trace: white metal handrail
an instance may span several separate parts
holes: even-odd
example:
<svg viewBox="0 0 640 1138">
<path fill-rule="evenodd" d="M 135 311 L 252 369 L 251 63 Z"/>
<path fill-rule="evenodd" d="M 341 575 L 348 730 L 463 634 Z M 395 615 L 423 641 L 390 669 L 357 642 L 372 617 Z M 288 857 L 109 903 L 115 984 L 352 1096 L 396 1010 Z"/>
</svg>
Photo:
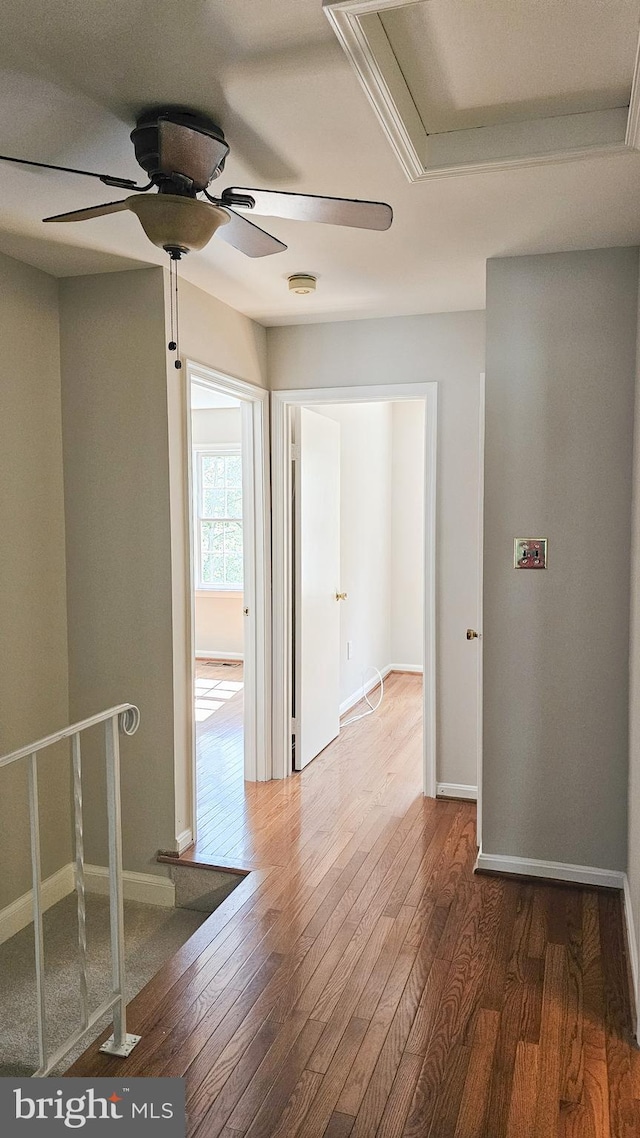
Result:
<svg viewBox="0 0 640 1138">
<path fill-rule="evenodd" d="M 39 1067 L 33 1077 L 45 1077 L 107 1012 L 113 1011 L 113 1035 L 100 1049 L 106 1053 L 126 1057 L 139 1040 L 139 1036 L 127 1034 L 126 1027 L 123 882 L 121 822 L 119 732 L 132 736 L 138 728 L 140 717 L 139 709 L 133 704 L 121 704 L 70 726 L 0 758 L 0 768 L 23 759 L 28 758 L 29 802 L 39 1052 Z M 72 750 L 75 852 L 75 879 L 77 899 L 81 1018 L 78 1029 L 54 1052 L 49 1052 L 47 1035 L 41 865 L 37 761 L 38 753 L 66 739 L 71 739 Z M 112 994 L 93 1013 L 89 1012 L 88 994 L 81 751 L 80 736 L 84 730 L 105 723 L 105 740 L 109 853 L 109 886 L 112 975 Z"/>
</svg>

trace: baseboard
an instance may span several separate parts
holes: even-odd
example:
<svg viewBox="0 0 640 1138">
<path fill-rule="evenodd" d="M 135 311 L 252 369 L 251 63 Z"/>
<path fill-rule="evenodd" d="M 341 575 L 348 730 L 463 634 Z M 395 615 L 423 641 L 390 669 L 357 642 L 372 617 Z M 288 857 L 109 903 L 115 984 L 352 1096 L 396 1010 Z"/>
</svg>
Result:
<svg viewBox="0 0 640 1138">
<path fill-rule="evenodd" d="M 165 907 L 175 907 L 175 888 L 173 882 L 162 876 L 131 871 L 123 871 L 123 890 L 125 899 Z M 85 879 L 87 892 L 105 895 L 109 893 L 109 872 L 107 866 L 85 865 Z"/>
<path fill-rule="evenodd" d="M 176 840 L 177 848 L 176 852 L 178 856 L 180 855 L 191 846 L 193 845 L 194 841 L 192 830 L 189 828 L 178 834 Z"/>
<path fill-rule="evenodd" d="M 368 680 L 366 684 L 361 686 L 341 703 L 339 709 L 339 715 L 341 717 L 364 698 L 367 694 L 379 685 L 379 680 L 377 675 Z M 380 670 L 383 680 L 388 676 L 392 669 L 390 664 Z"/>
<path fill-rule="evenodd" d="M 244 659 L 244 654 L 230 651 L 213 649 L 195 649 L 195 655 L 196 659 L 210 659 L 216 661 L 221 661 L 242 662 Z"/>
<path fill-rule="evenodd" d="M 625 874 L 621 871 L 616 871 L 587 866 L 502 855 L 484 853 L 481 848 L 478 854 L 475 867 L 476 870 L 496 873 L 539 878 L 575 884 L 582 884 L 623 890 Z"/>
<path fill-rule="evenodd" d="M 634 1018 L 634 1025 L 636 1040 L 640 1041 L 640 995 L 638 986 L 639 978 L 638 946 L 636 941 L 634 915 L 628 877 L 625 872 L 623 888 L 623 899 L 624 917 L 631 977 L 632 990 L 631 994 L 632 1000 L 632 1014 Z"/>
<path fill-rule="evenodd" d="M 33 919 L 33 894 L 31 889 L 0 911 L 0 944 L 2 944 L 31 923 Z M 42 904 L 43 910 L 47 910 L 75 890 L 74 869 L 73 863 L 68 863 L 51 876 L 43 880 L 41 888 Z"/>
<path fill-rule="evenodd" d="M 341 717 L 364 698 L 373 689 L 379 685 L 379 679 L 375 675 L 367 684 L 360 687 L 343 701 L 340 705 L 339 710 L 339 716 Z M 398 672 L 405 672 L 415 674 L 423 674 L 423 666 L 415 665 L 390 664 L 379 670 L 384 681 L 391 673 Z"/>
<path fill-rule="evenodd" d="M 456 798 L 468 800 L 472 801 L 476 801 L 478 795 L 477 786 L 460 784 L 441 783 L 437 783 L 436 792 L 436 797 Z"/>
<path fill-rule="evenodd" d="M 165 907 L 175 907 L 175 887 L 169 879 L 155 875 L 124 871 L 123 876 L 124 898 Z M 33 922 L 33 897 L 31 889 L 0 911 L 0 945 Z M 71 861 L 55 873 L 42 881 L 41 890 L 43 912 L 47 910 L 75 890 L 75 866 Z M 108 868 L 103 866 L 85 865 L 85 881 L 87 893 L 108 894 L 109 890 Z"/>
</svg>

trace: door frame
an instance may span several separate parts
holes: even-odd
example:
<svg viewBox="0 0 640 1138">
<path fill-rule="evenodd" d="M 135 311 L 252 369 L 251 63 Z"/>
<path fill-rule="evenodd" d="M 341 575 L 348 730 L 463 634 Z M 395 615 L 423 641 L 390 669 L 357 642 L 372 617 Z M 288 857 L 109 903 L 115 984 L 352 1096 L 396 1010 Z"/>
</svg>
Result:
<svg viewBox="0 0 640 1138">
<path fill-rule="evenodd" d="M 437 741 L 436 695 L 436 599 L 437 443 L 437 381 L 423 383 L 371 385 L 333 388 L 311 388 L 271 392 L 272 424 L 272 556 L 273 560 L 272 673 L 272 778 L 288 778 L 291 774 L 292 664 L 292 603 L 293 575 L 292 571 L 291 446 L 292 408 L 298 405 L 365 402 L 391 402 L 420 399 L 425 405 L 424 506 L 424 572 L 425 594 L 423 629 L 424 657 L 423 688 L 423 793 L 429 797 L 436 797 Z"/>
<path fill-rule="evenodd" d="M 477 631 L 478 635 L 477 701 L 477 786 L 476 837 L 478 848 L 482 847 L 482 776 L 483 754 L 483 568 L 484 546 L 484 464 L 485 442 L 485 374 L 483 371 L 480 375 L 479 400 L 478 463 L 478 595 L 477 603 L 478 621 Z"/>
<path fill-rule="evenodd" d="M 187 554 L 187 649 L 188 689 L 191 694 L 188 716 L 190 752 L 192 763 L 192 828 L 195 841 L 197 821 L 196 738 L 193 694 L 195 689 L 195 581 L 191 398 L 192 381 L 240 400 L 242 421 L 243 491 L 248 484 L 250 493 L 243 492 L 243 538 L 245 545 L 244 605 L 249 611 L 245 618 L 244 633 L 244 778 L 249 781 L 268 781 L 271 777 L 271 725 L 270 702 L 271 638 L 271 565 L 269 479 L 269 393 L 264 389 L 188 359 L 184 371 L 185 383 L 187 476 L 186 480 Z M 250 473 L 245 470 L 247 454 L 250 460 Z"/>
</svg>

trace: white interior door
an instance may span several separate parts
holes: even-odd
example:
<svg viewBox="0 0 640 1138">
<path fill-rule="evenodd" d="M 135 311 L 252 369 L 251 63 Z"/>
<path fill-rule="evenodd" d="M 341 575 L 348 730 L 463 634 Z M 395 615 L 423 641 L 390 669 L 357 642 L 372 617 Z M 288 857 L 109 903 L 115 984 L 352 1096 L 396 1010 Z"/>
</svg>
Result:
<svg viewBox="0 0 640 1138">
<path fill-rule="evenodd" d="M 340 425 L 327 417 L 299 406 L 294 415 L 295 468 L 294 553 L 294 708 L 295 727 L 294 768 L 300 770 L 322 751 L 339 733 L 340 614 L 337 594 L 340 590 Z"/>
</svg>

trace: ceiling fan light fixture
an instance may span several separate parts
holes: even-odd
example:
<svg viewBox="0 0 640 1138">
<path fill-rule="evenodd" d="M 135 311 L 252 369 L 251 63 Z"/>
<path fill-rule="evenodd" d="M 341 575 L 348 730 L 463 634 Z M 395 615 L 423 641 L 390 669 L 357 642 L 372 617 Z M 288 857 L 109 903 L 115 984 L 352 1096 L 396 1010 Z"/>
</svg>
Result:
<svg viewBox="0 0 640 1138">
<path fill-rule="evenodd" d="M 166 194 L 134 195 L 127 199 L 127 206 L 138 218 L 149 240 L 159 248 L 184 253 L 205 248 L 218 228 L 229 221 L 229 214 L 221 208 L 195 198 Z"/>
<path fill-rule="evenodd" d="M 149 241 L 168 253 L 174 263 L 189 252 L 203 249 L 221 226 L 228 226 L 222 233 L 223 240 L 249 257 L 258 258 L 284 251 L 288 246 L 243 215 L 250 210 L 255 215 L 383 231 L 390 227 L 394 213 L 388 203 L 282 191 L 226 187 L 219 198 L 208 194 L 207 185 L 221 173 L 230 148 L 221 129 L 208 117 L 187 107 L 154 107 L 140 116 L 131 135 L 137 160 L 150 179 L 147 185 L 138 185 L 132 179 L 0 154 L 0 161 L 92 177 L 109 186 L 137 191 L 127 198 L 44 217 L 45 223 L 65 223 L 91 220 L 127 210 L 136 214 Z M 316 290 L 316 276 L 298 272 L 288 278 L 289 290 L 303 296 Z M 206 201 L 197 198 L 203 191 Z"/>
<path fill-rule="evenodd" d="M 316 276 L 308 273 L 297 273 L 288 276 L 288 284 L 289 290 L 299 295 L 308 295 L 316 290 L 317 282 Z"/>
</svg>

